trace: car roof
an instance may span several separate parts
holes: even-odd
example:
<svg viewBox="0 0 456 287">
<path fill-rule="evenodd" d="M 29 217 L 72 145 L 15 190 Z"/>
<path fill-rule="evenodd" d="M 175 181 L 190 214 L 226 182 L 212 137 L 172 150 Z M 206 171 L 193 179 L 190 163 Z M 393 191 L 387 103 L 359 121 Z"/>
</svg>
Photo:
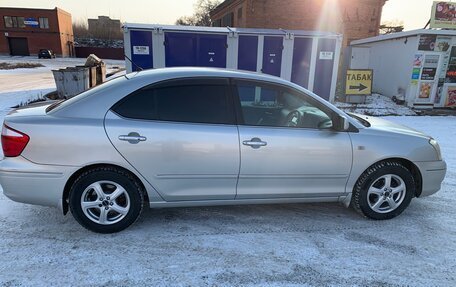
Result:
<svg viewBox="0 0 456 287">
<path fill-rule="evenodd" d="M 166 76 L 169 78 L 198 77 L 219 77 L 234 78 L 251 79 L 268 81 L 277 82 L 282 82 L 285 84 L 289 84 L 289 82 L 284 80 L 281 78 L 265 74 L 254 72 L 220 68 L 196 67 L 173 67 L 171 68 L 167 68 L 151 69 L 134 72 L 128 74 L 125 76 L 129 79 L 144 78 L 148 78 L 152 79 L 158 76 L 162 77 Z"/>
</svg>

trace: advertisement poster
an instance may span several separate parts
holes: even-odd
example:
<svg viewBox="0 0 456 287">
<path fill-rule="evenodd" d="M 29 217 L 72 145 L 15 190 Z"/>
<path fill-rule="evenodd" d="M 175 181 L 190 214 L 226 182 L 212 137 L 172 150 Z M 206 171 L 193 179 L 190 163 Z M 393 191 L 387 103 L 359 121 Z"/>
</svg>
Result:
<svg viewBox="0 0 456 287">
<path fill-rule="evenodd" d="M 419 96 L 420 99 L 426 99 L 430 98 L 432 88 L 432 84 L 434 83 L 421 83 L 420 87 Z"/>
<path fill-rule="evenodd" d="M 456 28 L 456 3 L 452 2 L 444 1 L 434 1 L 432 10 L 430 26 L 431 28 L 454 29 Z"/>
<path fill-rule="evenodd" d="M 436 40 L 434 51 L 439 52 L 446 52 L 449 50 L 451 43 L 451 39 L 450 37 L 442 36 L 438 36 Z"/>
<path fill-rule="evenodd" d="M 426 55 L 425 58 L 421 75 L 421 80 L 425 80 L 432 81 L 436 78 L 436 75 L 440 57 L 439 55 Z"/>
<path fill-rule="evenodd" d="M 415 54 L 413 64 L 414 67 L 422 67 L 423 59 L 424 55 L 422 54 Z"/>
<path fill-rule="evenodd" d="M 456 46 L 451 47 L 451 51 L 448 63 L 448 68 L 446 74 L 446 78 L 445 82 L 448 83 L 456 83 Z"/>
<path fill-rule="evenodd" d="M 444 106 L 449 107 L 455 107 L 456 105 L 456 87 L 448 87 L 447 98 L 446 105 Z"/>
<path fill-rule="evenodd" d="M 418 80 L 421 72 L 421 69 L 419 68 L 413 68 L 412 76 L 412 80 Z"/>
<path fill-rule="evenodd" d="M 425 56 L 424 67 L 427 68 L 437 68 L 439 63 L 440 55 L 427 55 Z"/>
<path fill-rule="evenodd" d="M 428 34 L 429 35 L 421 35 L 420 38 L 419 42 L 419 46 L 418 50 L 423 51 L 434 51 L 436 44 L 437 36 Z"/>
<path fill-rule="evenodd" d="M 423 70 L 421 76 L 421 80 L 426 80 L 433 81 L 435 79 L 436 73 L 437 68 L 423 68 Z"/>
</svg>

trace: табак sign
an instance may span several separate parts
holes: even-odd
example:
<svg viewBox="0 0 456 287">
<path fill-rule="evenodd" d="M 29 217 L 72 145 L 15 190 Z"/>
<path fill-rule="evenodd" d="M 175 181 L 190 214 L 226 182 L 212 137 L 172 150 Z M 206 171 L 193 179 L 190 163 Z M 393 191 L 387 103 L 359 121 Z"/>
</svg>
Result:
<svg viewBox="0 0 456 287">
<path fill-rule="evenodd" d="M 372 94 L 372 70 L 347 70 L 346 81 L 346 95 L 368 95 Z"/>
</svg>

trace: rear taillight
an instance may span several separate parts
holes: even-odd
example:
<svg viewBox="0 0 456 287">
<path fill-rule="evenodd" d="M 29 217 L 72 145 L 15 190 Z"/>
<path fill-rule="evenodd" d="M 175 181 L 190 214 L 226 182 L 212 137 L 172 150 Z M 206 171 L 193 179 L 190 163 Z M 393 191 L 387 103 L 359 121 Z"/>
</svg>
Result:
<svg viewBox="0 0 456 287">
<path fill-rule="evenodd" d="M 20 155 L 28 143 L 30 139 L 28 135 L 13 129 L 5 125 L 3 125 L 1 136 L 1 140 L 4 156 L 9 157 L 16 157 Z"/>
</svg>

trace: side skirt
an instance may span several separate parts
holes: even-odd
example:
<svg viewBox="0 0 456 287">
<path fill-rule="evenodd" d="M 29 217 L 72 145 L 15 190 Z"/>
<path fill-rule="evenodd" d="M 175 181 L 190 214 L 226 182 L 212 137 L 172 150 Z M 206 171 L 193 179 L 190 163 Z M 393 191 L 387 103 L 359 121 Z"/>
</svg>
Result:
<svg viewBox="0 0 456 287">
<path fill-rule="evenodd" d="M 319 203 L 340 202 L 344 202 L 347 196 L 340 196 L 338 197 L 323 197 L 301 198 L 284 198 L 262 199 L 249 199 L 227 200 L 219 200 L 197 201 L 188 201 L 166 202 L 150 202 L 150 207 L 153 208 L 185 207 L 212 206 L 235 205 L 247 205 L 270 204 L 280 204 L 303 203 Z"/>
</svg>

